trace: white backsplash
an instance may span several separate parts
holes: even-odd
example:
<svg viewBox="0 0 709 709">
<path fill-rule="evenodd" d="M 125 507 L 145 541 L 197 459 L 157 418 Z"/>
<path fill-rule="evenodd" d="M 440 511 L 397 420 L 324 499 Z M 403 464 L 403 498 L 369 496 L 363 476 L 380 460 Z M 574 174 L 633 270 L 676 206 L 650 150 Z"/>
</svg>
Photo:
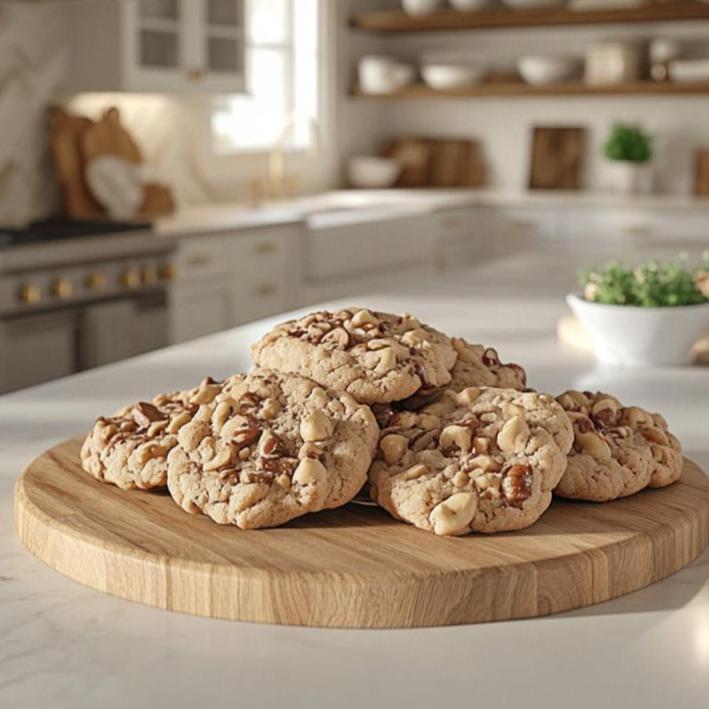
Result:
<svg viewBox="0 0 709 709">
<path fill-rule="evenodd" d="M 57 203 L 57 193 L 49 156 L 47 106 L 60 88 L 67 64 L 66 35 L 63 31 L 62 10 L 61 4 L 39 4 L 0 2 L 0 224 L 15 224 L 52 213 Z"/>
</svg>

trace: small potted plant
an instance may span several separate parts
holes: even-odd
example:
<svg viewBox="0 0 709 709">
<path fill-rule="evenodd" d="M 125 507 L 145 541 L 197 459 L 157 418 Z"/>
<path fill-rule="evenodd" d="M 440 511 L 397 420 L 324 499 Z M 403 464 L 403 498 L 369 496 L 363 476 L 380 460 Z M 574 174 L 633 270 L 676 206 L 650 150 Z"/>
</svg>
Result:
<svg viewBox="0 0 709 709">
<path fill-rule="evenodd" d="M 602 362 L 626 366 L 680 365 L 691 363 L 692 347 L 709 328 L 709 261 L 705 260 L 704 268 L 689 268 L 684 257 L 674 261 L 664 264 L 654 261 L 629 269 L 616 262 L 608 264 L 603 269 L 587 268 L 579 274 L 583 293 L 569 295 L 566 300 L 574 313 L 592 337 L 597 358 Z"/>
<path fill-rule="evenodd" d="M 652 190 L 652 138 L 637 125 L 618 123 L 612 127 L 609 135 L 602 147 L 603 153 L 610 162 L 610 169 L 611 185 L 615 191 L 626 195 L 649 194 Z"/>
</svg>

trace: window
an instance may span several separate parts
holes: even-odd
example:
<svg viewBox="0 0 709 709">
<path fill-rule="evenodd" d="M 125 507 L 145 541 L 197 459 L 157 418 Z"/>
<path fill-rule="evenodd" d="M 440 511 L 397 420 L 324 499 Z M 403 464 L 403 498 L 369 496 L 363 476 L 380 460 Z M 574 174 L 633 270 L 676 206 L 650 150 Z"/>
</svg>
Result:
<svg viewBox="0 0 709 709">
<path fill-rule="evenodd" d="M 319 0 L 246 0 L 245 10 L 246 36 L 247 94 L 216 98 L 212 118 L 212 131 L 216 150 L 220 152 L 269 150 L 281 134 L 287 121 L 292 120 L 294 125 L 288 135 L 288 149 L 308 149 L 311 135 L 308 119 L 318 119 L 319 89 Z"/>
</svg>

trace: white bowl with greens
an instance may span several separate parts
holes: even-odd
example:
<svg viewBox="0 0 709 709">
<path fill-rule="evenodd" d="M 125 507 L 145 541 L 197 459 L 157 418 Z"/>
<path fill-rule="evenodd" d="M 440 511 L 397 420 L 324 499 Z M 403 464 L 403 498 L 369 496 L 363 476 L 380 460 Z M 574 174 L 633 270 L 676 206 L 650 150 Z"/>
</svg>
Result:
<svg viewBox="0 0 709 709">
<path fill-rule="evenodd" d="M 596 356 L 599 361 L 609 364 L 632 367 L 686 365 L 692 361 L 692 347 L 709 329 L 709 273 L 707 269 L 689 269 L 683 261 L 679 260 L 666 264 L 651 262 L 629 270 L 617 263 L 610 264 L 603 269 L 587 269 L 581 274 L 582 293 L 567 295 L 567 303 L 592 337 Z"/>
</svg>

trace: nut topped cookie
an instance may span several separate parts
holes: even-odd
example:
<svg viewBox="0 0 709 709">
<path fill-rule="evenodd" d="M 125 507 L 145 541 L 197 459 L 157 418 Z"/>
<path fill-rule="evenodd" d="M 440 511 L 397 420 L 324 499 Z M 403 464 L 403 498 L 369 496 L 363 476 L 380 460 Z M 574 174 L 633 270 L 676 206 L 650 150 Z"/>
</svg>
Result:
<svg viewBox="0 0 709 709">
<path fill-rule="evenodd" d="M 461 338 L 453 338 L 452 342 L 457 354 L 457 359 L 452 371 L 452 382 L 446 387 L 456 391 L 460 391 L 471 386 L 483 386 L 521 390 L 526 389 L 526 372 L 521 366 L 515 363 L 502 363 L 495 349 L 477 344 L 471 344 Z"/>
<path fill-rule="evenodd" d="M 334 312 L 321 311 L 277 326 L 252 347 L 252 355 L 258 366 L 307 377 L 328 388 L 349 393 L 358 401 L 366 404 L 383 403 L 406 399 L 422 387 L 440 387 L 452 381 L 450 371 L 456 362 L 456 353 L 448 337 L 408 315 L 399 316 L 352 307 Z"/>
<path fill-rule="evenodd" d="M 526 372 L 520 365 L 513 363 L 502 363 L 495 349 L 477 344 L 471 344 L 461 338 L 452 338 L 452 343 L 458 357 L 451 372 L 452 379 L 444 388 L 460 391 L 469 387 L 479 387 L 483 386 L 514 389 L 522 391 L 526 388 Z M 416 410 L 439 399 L 444 389 L 431 387 L 421 389 L 402 403 L 403 407 L 410 410 Z"/>
<path fill-rule="evenodd" d="M 286 375 L 270 370 L 256 370 L 249 374 L 234 376 L 224 382 L 211 400 L 204 402 L 177 434 L 178 444 L 170 453 L 168 461 L 168 487 L 173 498 L 182 508 L 191 513 L 204 513 L 220 524 L 233 524 L 243 529 L 276 526 L 307 513 L 343 505 L 355 496 L 365 481 L 379 430 L 370 408 L 357 403 L 350 394 L 328 391 L 312 381 L 296 375 Z"/>
<path fill-rule="evenodd" d="M 631 495 L 648 486 L 661 487 L 673 483 L 680 477 L 683 463 L 680 444 L 668 430 L 666 421 L 658 414 L 651 414 L 637 407 L 624 407 L 614 396 L 601 392 L 582 392 L 570 390 L 560 395 L 557 400 L 567 412 L 574 429 L 574 445 L 569 455 L 567 469 L 555 491 L 561 497 L 601 502 Z"/>
<path fill-rule="evenodd" d="M 204 380 L 200 388 L 187 391 L 160 394 L 150 402 L 143 401 L 124 407 L 110 417 L 99 417 L 83 443 L 80 454 L 83 469 L 99 480 L 112 483 L 123 489 L 148 489 L 165 486 L 167 481 L 167 454 L 177 443 L 176 435 L 179 429 L 199 407 L 199 403 L 209 389 L 217 385 L 209 378 Z"/>
<path fill-rule="evenodd" d="M 377 453 L 369 475 L 372 498 L 398 518 L 440 535 L 462 535 L 471 532 L 497 532 L 521 529 L 535 522 L 551 502 L 551 492 L 563 474 L 573 437 L 570 423 L 562 408 L 549 395 L 505 389 L 471 387 L 460 392 L 446 391 L 440 401 L 417 412 L 403 411 L 393 413 L 380 435 Z"/>
</svg>

